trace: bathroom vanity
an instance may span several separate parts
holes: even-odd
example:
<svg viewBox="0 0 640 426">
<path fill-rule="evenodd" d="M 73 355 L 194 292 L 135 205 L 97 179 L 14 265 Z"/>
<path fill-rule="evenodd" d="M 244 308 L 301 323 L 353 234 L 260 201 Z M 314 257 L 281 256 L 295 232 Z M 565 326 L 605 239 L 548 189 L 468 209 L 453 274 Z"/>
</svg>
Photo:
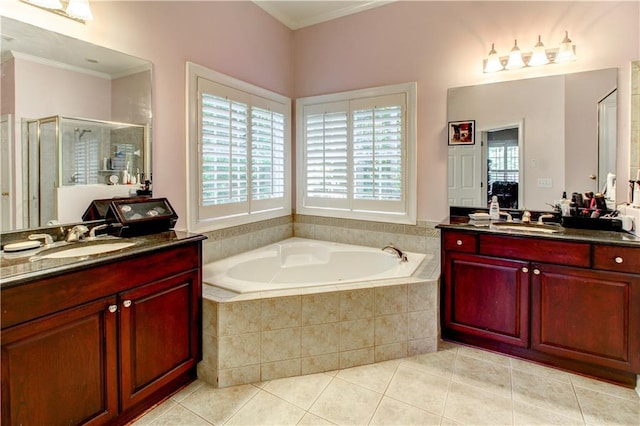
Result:
<svg viewBox="0 0 640 426">
<path fill-rule="evenodd" d="M 453 218 L 440 225 L 442 242 L 441 319 L 443 339 L 480 347 L 633 387 L 640 369 L 640 238 L 622 232 L 590 231 L 565 228 L 562 232 L 550 233 L 499 229 L 469 224 L 467 218 Z"/>
<path fill-rule="evenodd" d="M 196 377 L 196 365 L 201 357 L 200 340 L 201 296 L 201 241 L 203 236 L 169 231 L 141 237 L 126 238 L 135 245 L 120 251 L 73 259 L 3 259 L 1 282 L 2 424 L 123 424 Z"/>
</svg>

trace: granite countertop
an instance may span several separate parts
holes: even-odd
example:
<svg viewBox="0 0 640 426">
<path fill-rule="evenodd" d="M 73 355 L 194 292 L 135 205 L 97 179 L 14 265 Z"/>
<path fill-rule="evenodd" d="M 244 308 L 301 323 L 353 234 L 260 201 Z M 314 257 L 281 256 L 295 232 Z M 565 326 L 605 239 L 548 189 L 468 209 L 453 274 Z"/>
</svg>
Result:
<svg viewBox="0 0 640 426">
<path fill-rule="evenodd" d="M 206 239 L 203 235 L 179 231 L 166 231 L 153 234 L 118 239 L 117 242 L 133 242 L 133 246 L 123 249 L 89 256 L 53 259 L 36 258 L 38 254 L 42 254 L 43 249 L 27 250 L 22 252 L 8 253 L 0 252 L 0 288 L 5 288 L 43 277 L 95 266 L 106 263 L 113 262 L 157 250 L 180 245 L 190 242 Z M 84 244 L 92 244 L 92 242 L 84 242 L 80 241 L 64 246 L 64 248 L 78 247 Z M 114 242 L 114 240 L 107 240 L 104 242 Z M 52 247 L 51 251 L 57 249 Z"/>
<path fill-rule="evenodd" d="M 571 241 L 594 242 L 606 244 L 619 245 L 640 248 L 640 238 L 624 231 L 620 232 L 571 228 L 563 227 L 561 232 L 551 233 L 546 233 L 524 230 L 498 229 L 490 227 L 490 221 L 472 221 L 469 217 L 457 216 L 450 216 L 440 223 L 437 227 L 443 229 L 452 229 L 473 232 L 537 238 L 546 239 Z"/>
</svg>

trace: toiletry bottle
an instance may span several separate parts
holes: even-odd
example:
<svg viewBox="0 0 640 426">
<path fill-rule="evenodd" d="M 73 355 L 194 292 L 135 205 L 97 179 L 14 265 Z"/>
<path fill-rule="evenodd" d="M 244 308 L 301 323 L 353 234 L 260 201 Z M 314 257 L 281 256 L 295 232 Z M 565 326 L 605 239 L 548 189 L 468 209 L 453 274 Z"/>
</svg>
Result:
<svg viewBox="0 0 640 426">
<path fill-rule="evenodd" d="M 500 212 L 498 200 L 497 196 L 493 196 L 490 205 L 489 211 L 490 219 L 493 220 L 499 220 L 500 218 Z"/>
<path fill-rule="evenodd" d="M 640 181 L 636 181 L 635 184 L 633 192 L 633 206 L 635 207 L 639 207 L 640 209 Z"/>
</svg>

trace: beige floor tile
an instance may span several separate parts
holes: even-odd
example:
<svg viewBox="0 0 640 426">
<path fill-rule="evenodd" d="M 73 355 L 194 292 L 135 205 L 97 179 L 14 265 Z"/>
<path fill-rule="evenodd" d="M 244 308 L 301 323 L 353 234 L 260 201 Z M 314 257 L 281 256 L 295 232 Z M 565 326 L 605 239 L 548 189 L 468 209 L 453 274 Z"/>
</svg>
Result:
<svg viewBox="0 0 640 426">
<path fill-rule="evenodd" d="M 584 421 L 563 416 L 554 412 L 518 402 L 514 402 L 513 410 L 514 414 L 514 425 L 520 426 L 539 425 L 547 426 L 556 425 L 560 426 L 569 425 L 584 425 Z"/>
<path fill-rule="evenodd" d="M 310 409 L 309 412 L 337 424 L 346 425 L 359 425 L 368 424 L 374 413 L 382 396 L 382 395 L 362 387 L 342 380 L 338 378 L 334 378 Z"/>
<path fill-rule="evenodd" d="M 235 414 L 224 425 L 295 425 L 303 418 L 305 411 L 265 391 L 260 391 Z"/>
<path fill-rule="evenodd" d="M 307 412 L 302 419 L 298 422 L 298 426 L 316 426 L 333 425 L 335 424 L 315 415 Z"/>
<path fill-rule="evenodd" d="M 452 380 L 456 382 L 480 388 L 507 398 L 511 398 L 511 369 L 498 364 L 464 356 L 458 355 L 456 359 Z"/>
<path fill-rule="evenodd" d="M 439 351 L 434 353 L 423 354 L 407 358 L 402 360 L 403 366 L 417 369 L 430 374 L 449 379 L 451 378 L 456 358 L 456 351 Z"/>
<path fill-rule="evenodd" d="M 183 405 L 176 405 L 157 418 L 152 424 L 154 425 L 181 426 L 189 425 L 190 426 L 210 426 L 211 424 L 182 406 Z"/>
<path fill-rule="evenodd" d="M 510 358 L 505 356 L 484 350 L 465 346 L 459 346 L 458 349 L 457 354 L 481 360 L 498 364 L 505 367 L 510 367 Z"/>
<path fill-rule="evenodd" d="M 440 425 L 441 417 L 428 412 L 388 397 L 383 397 L 370 423 L 372 425 L 436 425 Z"/>
<path fill-rule="evenodd" d="M 564 416 L 580 420 L 582 417 L 573 387 L 570 383 L 563 382 L 546 378 L 516 370 L 512 370 L 512 378 L 513 400 L 545 409 L 555 412 Z"/>
<path fill-rule="evenodd" d="M 570 374 L 564 371 L 523 360 L 512 358 L 510 361 L 512 369 L 525 372 L 547 378 L 565 382 L 571 382 Z"/>
<path fill-rule="evenodd" d="M 141 416 L 132 423 L 132 425 L 137 426 L 143 426 L 151 424 L 155 420 L 170 409 L 176 406 L 176 401 L 175 403 L 172 399 L 168 399 L 163 402 Z"/>
<path fill-rule="evenodd" d="M 463 424 L 476 425 L 508 425 L 512 424 L 512 404 L 510 399 L 505 398 L 486 392 L 479 391 L 477 388 L 453 382 L 451 385 L 447 398 L 444 413 L 444 417 Z"/>
<path fill-rule="evenodd" d="M 640 404 L 640 397 L 636 391 L 632 389 L 585 377 L 571 374 L 570 379 L 574 386 L 587 389 L 598 392 L 604 393 L 637 402 Z"/>
<path fill-rule="evenodd" d="M 308 410 L 318 397 L 331 381 L 331 377 L 325 374 L 321 373 L 275 380 L 271 381 L 264 386 L 264 390 L 281 398 L 303 409 Z"/>
<path fill-rule="evenodd" d="M 463 426 L 463 424 L 447 418 L 445 417 L 443 417 L 441 422 L 441 426 Z"/>
<path fill-rule="evenodd" d="M 181 401 L 206 383 L 201 380 L 196 380 L 184 387 L 178 392 L 171 396 L 171 399 L 176 402 L 180 402 Z"/>
<path fill-rule="evenodd" d="M 255 395 L 259 392 L 259 389 L 252 385 L 244 385 L 220 389 L 216 389 L 209 385 L 203 385 L 198 389 L 182 401 L 181 405 L 187 408 L 213 424 L 221 425 L 233 415 Z"/>
<path fill-rule="evenodd" d="M 400 365 L 389 386 L 385 394 L 387 396 L 441 416 L 446 398 L 449 384 L 449 380 Z"/>
<path fill-rule="evenodd" d="M 619 398 L 611 395 L 577 387 L 576 391 L 584 417 L 586 423 L 590 425 L 640 425 L 640 402 Z"/>
<path fill-rule="evenodd" d="M 373 364 L 345 369 L 338 372 L 337 377 L 350 382 L 382 394 L 387 388 L 400 362 L 399 360 L 392 360 Z"/>
</svg>

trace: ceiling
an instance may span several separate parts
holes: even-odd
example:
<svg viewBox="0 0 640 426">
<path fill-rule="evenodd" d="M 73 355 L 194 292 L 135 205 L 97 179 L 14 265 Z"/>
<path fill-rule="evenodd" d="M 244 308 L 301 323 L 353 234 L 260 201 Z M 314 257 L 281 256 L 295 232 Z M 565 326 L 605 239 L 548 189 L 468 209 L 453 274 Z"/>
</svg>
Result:
<svg viewBox="0 0 640 426">
<path fill-rule="evenodd" d="M 288 27 L 293 30 L 338 18 L 390 3 L 394 0 L 346 1 L 316 1 L 312 0 L 286 1 L 275 1 L 267 0 L 261 1 L 255 0 L 254 3 L 263 9 Z"/>
</svg>

